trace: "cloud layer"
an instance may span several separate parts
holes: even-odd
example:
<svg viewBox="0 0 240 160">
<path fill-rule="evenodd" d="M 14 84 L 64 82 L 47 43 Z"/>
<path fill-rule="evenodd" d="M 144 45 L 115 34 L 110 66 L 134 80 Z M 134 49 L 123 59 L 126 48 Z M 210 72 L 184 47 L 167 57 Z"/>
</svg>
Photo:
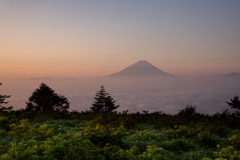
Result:
<svg viewBox="0 0 240 160">
<path fill-rule="evenodd" d="M 49 80 L 45 81 L 56 93 L 61 94 L 68 98 L 71 110 L 76 110 L 80 111 L 89 109 L 94 100 L 94 97 L 97 91 L 100 90 L 100 86 L 104 85 L 107 92 L 116 100 L 116 104 L 120 105 L 118 111 L 129 110 L 129 112 L 135 112 L 145 110 L 152 112 L 157 111 L 163 111 L 166 113 L 175 114 L 179 112 L 179 109 L 183 109 L 187 105 L 193 105 L 197 106 L 197 112 L 213 114 L 231 108 L 225 103 L 236 95 L 240 95 L 240 86 L 238 83 L 240 79 L 236 78 L 232 79 L 227 78 L 195 79 L 179 78 L 172 80 L 153 80 L 149 79 L 141 80 L 108 80 L 104 79 L 86 80 Z M 10 102 L 6 106 L 12 106 L 16 109 L 25 108 L 25 103 L 31 95 L 34 90 L 39 87 L 41 80 L 12 80 L 8 81 L 2 81 L 3 84 L 0 88 L 2 94 L 12 95 L 8 100 Z"/>
</svg>

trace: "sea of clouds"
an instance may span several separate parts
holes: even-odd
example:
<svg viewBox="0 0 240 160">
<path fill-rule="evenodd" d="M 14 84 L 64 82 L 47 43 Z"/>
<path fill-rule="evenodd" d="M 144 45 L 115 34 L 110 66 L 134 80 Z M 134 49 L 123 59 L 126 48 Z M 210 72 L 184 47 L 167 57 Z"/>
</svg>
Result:
<svg viewBox="0 0 240 160">
<path fill-rule="evenodd" d="M 115 104 L 120 105 L 118 111 L 129 110 L 129 112 L 134 112 L 146 110 L 150 112 L 159 111 L 163 111 L 170 114 L 175 114 L 179 112 L 179 109 L 183 109 L 187 105 L 191 105 L 196 106 L 197 112 L 204 113 L 213 114 L 217 112 L 221 112 L 227 109 L 234 111 L 225 103 L 236 95 L 240 95 L 240 78 L 238 77 L 231 78 L 227 77 L 222 78 L 218 77 L 214 78 L 185 78 L 163 79 L 143 79 L 139 78 L 133 79 L 108 79 L 100 78 L 96 79 L 72 80 L 43 79 L 11 80 L 1 80 L 2 84 L 0 87 L 0 95 L 11 95 L 11 97 L 7 99 L 9 103 L 3 106 L 13 106 L 16 111 L 16 109 L 25 108 L 25 103 L 31 95 L 35 89 L 39 87 L 40 83 L 44 82 L 57 93 L 66 96 L 70 103 L 70 110 L 84 111 L 89 109 L 94 100 L 95 93 L 100 90 L 100 86 L 103 85 L 108 93 L 116 100 Z"/>
</svg>

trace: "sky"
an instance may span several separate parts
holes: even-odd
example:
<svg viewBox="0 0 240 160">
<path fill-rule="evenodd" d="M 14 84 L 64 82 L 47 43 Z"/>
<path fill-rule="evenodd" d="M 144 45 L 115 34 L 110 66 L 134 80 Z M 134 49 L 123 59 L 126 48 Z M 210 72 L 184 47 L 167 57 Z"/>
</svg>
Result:
<svg viewBox="0 0 240 160">
<path fill-rule="evenodd" d="M 240 0 L 203 0 L 199 1 L 191 0 L 161 0 L 123 0 L 119 1 L 105 0 L 79 1 L 81 0 L 43 0 L 39 1 L 27 0 L 0 0 L 0 54 L 1 58 L 0 69 L 0 79 L 8 79 L 38 77 L 65 78 L 84 78 L 105 76 L 119 71 L 127 67 L 140 60 L 146 60 L 160 69 L 168 73 L 178 76 L 214 76 L 236 72 L 240 73 Z"/>
</svg>

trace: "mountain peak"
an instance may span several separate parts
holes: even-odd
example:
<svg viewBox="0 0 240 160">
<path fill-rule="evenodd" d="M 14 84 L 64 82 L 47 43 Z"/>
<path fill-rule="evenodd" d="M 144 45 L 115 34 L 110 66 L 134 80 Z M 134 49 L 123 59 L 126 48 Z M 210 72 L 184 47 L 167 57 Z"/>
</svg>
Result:
<svg viewBox="0 0 240 160">
<path fill-rule="evenodd" d="M 159 69 L 147 61 L 145 60 L 141 60 L 124 69 L 123 70 L 113 74 L 112 74 L 107 77 L 172 77 L 173 75 L 167 73 Z"/>
</svg>

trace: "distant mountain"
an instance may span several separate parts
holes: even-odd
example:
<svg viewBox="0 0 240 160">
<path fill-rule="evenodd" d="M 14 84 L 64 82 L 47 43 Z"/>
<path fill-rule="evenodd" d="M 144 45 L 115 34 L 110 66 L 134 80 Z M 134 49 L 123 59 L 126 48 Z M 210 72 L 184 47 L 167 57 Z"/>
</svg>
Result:
<svg viewBox="0 0 240 160">
<path fill-rule="evenodd" d="M 27 79 L 30 80 L 52 80 L 52 78 L 48 77 L 39 78 L 35 77 L 31 77 Z"/>
<path fill-rule="evenodd" d="M 232 73 L 224 75 L 220 75 L 217 77 L 240 77 L 240 73 Z"/>
<path fill-rule="evenodd" d="M 147 77 L 175 77 L 175 76 L 165 72 L 159 69 L 153 65 L 148 62 L 144 60 L 140 61 L 139 61 L 128 67 L 123 70 L 116 73 L 112 74 L 106 77 Z"/>
<path fill-rule="evenodd" d="M 65 78 L 57 79 L 53 79 L 49 77 L 38 78 L 36 77 L 31 77 L 26 80 L 78 80 L 75 78 Z"/>
<path fill-rule="evenodd" d="M 75 78 L 60 78 L 62 79 L 58 79 L 61 80 L 78 80 Z"/>
</svg>

